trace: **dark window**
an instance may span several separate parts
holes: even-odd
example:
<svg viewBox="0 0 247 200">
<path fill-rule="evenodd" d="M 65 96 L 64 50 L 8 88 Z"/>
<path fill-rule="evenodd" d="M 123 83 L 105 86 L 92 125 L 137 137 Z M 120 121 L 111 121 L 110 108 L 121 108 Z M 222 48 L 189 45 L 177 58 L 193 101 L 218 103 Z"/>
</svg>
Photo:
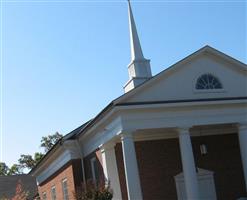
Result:
<svg viewBox="0 0 247 200">
<path fill-rule="evenodd" d="M 96 186 L 98 185 L 100 177 L 98 164 L 97 161 L 96 157 L 95 157 L 91 159 L 91 164 L 92 178 Z"/>
<path fill-rule="evenodd" d="M 221 83 L 218 78 L 217 78 L 211 74 L 204 74 L 200 76 L 197 80 L 196 85 L 196 89 L 200 90 L 209 89 L 223 89 L 223 87 Z"/>
</svg>

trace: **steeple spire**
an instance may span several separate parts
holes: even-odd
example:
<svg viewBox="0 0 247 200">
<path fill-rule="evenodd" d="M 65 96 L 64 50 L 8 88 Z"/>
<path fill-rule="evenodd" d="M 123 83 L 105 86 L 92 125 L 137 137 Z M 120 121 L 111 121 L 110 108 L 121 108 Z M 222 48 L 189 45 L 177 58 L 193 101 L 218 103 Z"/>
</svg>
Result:
<svg viewBox="0 0 247 200">
<path fill-rule="evenodd" d="M 138 35 L 134 19 L 131 7 L 130 1 L 128 0 L 128 4 L 129 18 L 129 22 L 130 36 L 131 54 L 131 61 L 144 59 L 144 57 L 142 51 L 141 46 Z"/>
<path fill-rule="evenodd" d="M 150 60 L 148 60 L 144 58 L 141 46 L 136 27 L 134 19 L 130 2 L 130 0 L 127 0 L 128 2 L 129 25 L 130 35 L 131 58 L 131 61 L 129 65 L 128 64 L 129 80 L 124 87 L 125 92 L 127 92 L 133 89 L 139 85 L 152 77 L 151 69 L 150 64 Z"/>
</svg>

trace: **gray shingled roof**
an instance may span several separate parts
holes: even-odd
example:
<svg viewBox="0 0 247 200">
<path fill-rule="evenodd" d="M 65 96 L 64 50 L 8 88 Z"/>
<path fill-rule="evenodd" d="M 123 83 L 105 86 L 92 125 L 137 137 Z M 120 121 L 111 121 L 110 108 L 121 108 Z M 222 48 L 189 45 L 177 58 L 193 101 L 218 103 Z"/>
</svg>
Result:
<svg viewBox="0 0 247 200">
<path fill-rule="evenodd" d="M 35 177 L 33 177 L 30 175 L 26 174 L 22 174 L 23 175 L 0 176 L 0 199 L 3 198 L 11 199 L 11 198 L 15 196 L 16 188 L 18 182 L 21 181 L 23 190 L 26 191 L 28 191 L 28 199 L 33 199 L 33 198 L 37 193 L 37 189 Z"/>
</svg>

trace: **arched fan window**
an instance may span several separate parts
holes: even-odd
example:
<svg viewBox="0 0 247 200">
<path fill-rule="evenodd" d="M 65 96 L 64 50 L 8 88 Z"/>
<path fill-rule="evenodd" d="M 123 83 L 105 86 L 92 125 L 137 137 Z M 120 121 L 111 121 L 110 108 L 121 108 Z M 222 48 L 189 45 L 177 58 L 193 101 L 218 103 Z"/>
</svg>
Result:
<svg viewBox="0 0 247 200">
<path fill-rule="evenodd" d="M 221 83 L 218 78 L 217 78 L 211 74 L 204 74 L 200 76 L 197 80 L 196 85 L 196 89 L 202 90 L 205 89 L 223 89 L 223 87 Z"/>
</svg>

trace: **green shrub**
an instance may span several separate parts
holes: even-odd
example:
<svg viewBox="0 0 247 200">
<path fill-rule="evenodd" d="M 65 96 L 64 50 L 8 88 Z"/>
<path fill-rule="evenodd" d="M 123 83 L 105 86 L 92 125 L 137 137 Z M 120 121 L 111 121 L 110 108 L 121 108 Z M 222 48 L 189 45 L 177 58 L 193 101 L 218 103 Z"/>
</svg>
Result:
<svg viewBox="0 0 247 200">
<path fill-rule="evenodd" d="M 109 184 L 107 184 L 107 187 L 104 183 L 100 183 L 96 184 L 91 181 L 89 181 L 85 184 L 87 185 L 83 184 L 82 183 L 82 187 L 78 189 L 77 190 L 75 197 L 78 200 L 112 200 L 113 194 Z"/>
</svg>

